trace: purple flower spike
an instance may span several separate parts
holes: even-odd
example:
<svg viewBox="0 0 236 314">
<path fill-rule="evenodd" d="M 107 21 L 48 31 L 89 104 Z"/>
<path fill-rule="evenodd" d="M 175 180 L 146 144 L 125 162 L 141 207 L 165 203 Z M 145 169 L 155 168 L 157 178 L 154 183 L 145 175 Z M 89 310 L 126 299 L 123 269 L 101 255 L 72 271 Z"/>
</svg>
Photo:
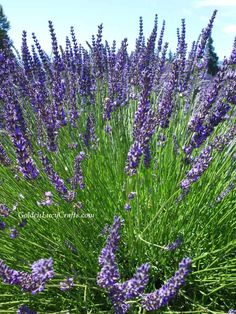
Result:
<svg viewBox="0 0 236 314">
<path fill-rule="evenodd" d="M 149 143 L 155 131 L 157 125 L 157 121 L 156 117 L 153 112 L 150 108 L 150 99 L 149 99 L 152 85 L 153 75 L 145 71 L 144 70 L 142 80 L 142 91 L 139 104 L 136 112 L 135 113 L 134 123 L 133 130 L 133 135 L 134 141 L 128 153 L 127 158 L 125 169 L 126 173 L 131 176 L 136 174 L 142 155 L 144 155 L 144 164 L 147 168 L 150 163 L 150 158 Z"/>
<path fill-rule="evenodd" d="M 110 232 L 109 237 L 108 237 L 106 246 L 103 248 L 99 257 L 99 263 L 102 268 L 101 269 L 100 273 L 98 274 L 97 281 L 98 285 L 103 288 L 108 288 L 115 284 L 120 278 L 118 267 L 115 261 L 115 253 L 118 247 L 118 243 L 120 239 L 119 231 L 121 226 L 121 221 L 119 217 L 115 217 L 114 222 L 110 230 Z"/>
<path fill-rule="evenodd" d="M 5 206 L 7 205 L 1 204 L 0 205 L 0 216 L 4 217 L 8 217 L 10 213 L 9 209 Z"/>
<path fill-rule="evenodd" d="M 141 296 L 145 289 L 149 281 L 149 274 L 150 266 L 148 263 L 141 265 L 131 279 L 128 280 L 121 284 L 120 285 L 124 294 L 126 300 L 128 300 Z"/>
<path fill-rule="evenodd" d="M 158 121 L 161 127 L 166 129 L 169 125 L 169 120 L 171 116 L 173 108 L 173 96 L 176 85 L 176 83 L 178 75 L 178 65 L 177 60 L 172 63 L 171 73 L 170 71 L 169 79 L 165 82 L 164 87 L 163 95 L 160 103 L 158 107 Z"/>
<path fill-rule="evenodd" d="M 93 114 L 89 114 L 88 118 L 87 119 L 86 130 L 84 136 L 84 143 L 86 147 L 89 147 L 91 143 L 96 141 L 95 128 L 95 120 Z"/>
<path fill-rule="evenodd" d="M 69 200 L 71 199 L 71 195 L 64 183 L 64 182 L 54 170 L 47 157 L 40 151 L 38 153 L 43 166 L 45 172 L 51 182 L 60 195 L 66 199 Z M 51 205 L 51 200 L 49 197 L 49 199 Z"/>
<path fill-rule="evenodd" d="M 81 162 L 85 159 L 85 152 L 81 151 L 78 156 L 76 156 L 74 163 L 74 175 L 71 181 L 72 181 L 72 187 L 74 191 L 77 187 L 79 184 L 79 186 L 82 191 L 85 187 L 83 174 L 81 166 Z"/>
<path fill-rule="evenodd" d="M 71 289 L 74 285 L 74 281 L 73 277 L 69 278 L 66 278 L 64 281 L 60 282 L 60 290 L 65 291 Z"/>
<path fill-rule="evenodd" d="M 9 166 L 12 162 L 10 158 L 8 157 L 6 152 L 2 144 L 0 142 L 0 164 L 3 164 L 5 166 Z"/>
<path fill-rule="evenodd" d="M 45 287 L 46 281 L 51 279 L 54 275 L 53 266 L 53 262 L 52 258 L 47 259 L 42 259 L 35 262 L 31 265 L 32 272 L 30 273 L 19 271 L 14 270 L 9 267 L 0 259 L 0 277 L 2 277 L 4 283 L 20 286 L 23 291 L 28 291 L 34 294 L 43 291 Z"/>
<path fill-rule="evenodd" d="M 166 249 L 164 250 L 171 251 L 175 250 L 182 244 L 183 240 L 181 237 L 180 237 L 176 239 L 177 240 L 173 242 L 164 247 Z"/>
<path fill-rule="evenodd" d="M 31 310 L 28 306 L 24 305 L 21 305 L 18 309 L 16 313 L 19 314 L 37 314 L 37 312 L 33 310 Z"/>
<path fill-rule="evenodd" d="M 124 207 L 126 211 L 132 210 L 131 209 L 131 205 L 128 203 L 126 203 Z"/>
<path fill-rule="evenodd" d="M 206 28 L 204 29 L 203 30 L 201 35 L 200 42 L 199 42 L 196 55 L 198 59 L 202 58 L 203 56 L 207 41 L 211 34 L 212 29 L 214 20 L 216 16 L 217 12 L 217 10 L 215 10 Z"/>
<path fill-rule="evenodd" d="M 199 156 L 195 161 L 193 165 L 191 170 L 187 173 L 186 178 L 187 179 L 182 180 L 181 185 L 181 187 L 184 192 L 188 192 L 189 189 L 191 184 L 199 179 L 204 172 L 209 166 L 213 158 L 212 156 L 211 158 L 212 148 L 213 147 L 209 146 L 207 148 L 203 150 Z"/>
<path fill-rule="evenodd" d="M 0 221 L 0 230 L 4 230 L 6 227 L 6 223 L 2 221 Z"/>
<path fill-rule="evenodd" d="M 35 262 L 31 265 L 32 273 L 33 278 L 37 278 L 37 280 L 44 281 L 51 279 L 54 275 L 53 266 L 53 262 L 52 258 L 50 258 L 46 260 L 45 259 L 41 259 Z"/>
<path fill-rule="evenodd" d="M 120 218 L 116 217 L 115 216 L 113 225 L 109 231 L 110 233 L 105 247 L 102 251 L 99 258 L 99 263 L 102 268 L 97 278 L 97 282 L 99 286 L 108 290 L 109 294 L 115 310 L 115 313 L 125 314 L 131 306 L 126 302 L 129 300 L 142 295 L 147 284 L 149 279 L 148 274 L 150 268 L 150 264 L 144 264 L 139 267 L 136 272 L 132 278 L 122 283 L 117 282 L 120 278 L 118 267 L 115 261 L 115 253 L 117 249 L 118 242 L 120 238 L 119 234 L 119 230 L 121 226 Z"/>
<path fill-rule="evenodd" d="M 230 309 L 228 312 L 228 314 L 236 314 L 236 310 Z"/>
<path fill-rule="evenodd" d="M 153 292 L 148 294 L 144 294 L 142 297 L 142 307 L 148 311 L 153 311 L 158 309 L 168 304 L 171 299 L 175 297 L 179 290 L 185 283 L 185 279 L 188 274 L 190 271 L 191 259 L 189 258 L 184 258 L 179 264 L 179 270 L 175 273 L 173 277 L 172 277 L 159 289 Z"/>
<path fill-rule="evenodd" d="M 134 199 L 137 194 L 136 192 L 130 192 L 128 196 L 129 201 L 130 200 Z"/>
<path fill-rule="evenodd" d="M 27 222 L 27 220 L 26 219 L 22 219 L 18 224 L 18 226 L 22 228 L 26 226 Z"/>
<path fill-rule="evenodd" d="M 17 238 L 19 236 L 19 232 L 14 228 L 10 228 L 10 238 L 13 239 Z"/>
</svg>

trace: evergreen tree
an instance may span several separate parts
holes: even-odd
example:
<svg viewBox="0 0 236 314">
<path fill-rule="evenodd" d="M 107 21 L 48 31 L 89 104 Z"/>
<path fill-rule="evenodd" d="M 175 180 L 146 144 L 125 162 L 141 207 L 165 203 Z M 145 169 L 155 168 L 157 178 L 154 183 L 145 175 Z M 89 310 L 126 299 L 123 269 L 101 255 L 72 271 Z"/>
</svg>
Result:
<svg viewBox="0 0 236 314">
<path fill-rule="evenodd" d="M 3 9 L 3 8 L 0 4 L 0 49 L 3 49 L 6 45 L 10 46 L 12 44 L 10 39 L 6 32 L 8 32 L 10 28 L 10 24 L 7 18 L 4 14 Z"/>
<path fill-rule="evenodd" d="M 168 60 L 170 63 L 172 61 L 174 57 L 172 51 L 170 50 L 169 49 Z"/>
<path fill-rule="evenodd" d="M 208 58 L 209 56 L 208 65 L 208 74 L 210 74 L 214 76 L 218 71 L 218 59 L 219 59 L 217 55 L 214 50 L 215 50 L 214 46 L 213 45 L 213 40 L 211 36 L 208 40 L 207 46 Z"/>
</svg>

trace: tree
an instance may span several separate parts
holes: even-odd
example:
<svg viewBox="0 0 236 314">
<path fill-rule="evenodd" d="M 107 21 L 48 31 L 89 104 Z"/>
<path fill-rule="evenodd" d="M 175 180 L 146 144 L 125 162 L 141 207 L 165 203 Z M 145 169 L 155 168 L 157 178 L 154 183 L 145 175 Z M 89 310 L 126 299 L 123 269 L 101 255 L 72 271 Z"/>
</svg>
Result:
<svg viewBox="0 0 236 314">
<path fill-rule="evenodd" d="M 3 9 L 3 8 L 0 4 L 0 49 L 3 49 L 6 45 L 9 46 L 12 44 L 10 39 L 6 32 L 8 32 L 10 28 L 10 24 L 7 18 L 4 14 Z"/>
<path fill-rule="evenodd" d="M 215 50 L 214 46 L 213 45 L 213 41 L 212 37 L 209 37 L 207 44 L 207 48 L 208 58 L 208 66 L 207 64 L 208 70 L 208 74 L 210 74 L 214 76 L 218 71 L 219 70 L 218 63 L 218 59 L 219 59 L 217 55 L 214 50 Z"/>
<path fill-rule="evenodd" d="M 172 52 L 173 51 L 169 50 L 168 57 L 168 61 L 171 62 L 172 62 L 174 57 Z"/>
</svg>

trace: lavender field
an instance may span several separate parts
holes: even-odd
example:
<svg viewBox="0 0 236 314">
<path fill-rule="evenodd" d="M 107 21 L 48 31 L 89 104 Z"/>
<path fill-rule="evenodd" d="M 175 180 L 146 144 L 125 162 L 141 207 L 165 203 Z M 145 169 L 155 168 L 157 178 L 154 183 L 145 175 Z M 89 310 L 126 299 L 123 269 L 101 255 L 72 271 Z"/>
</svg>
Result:
<svg viewBox="0 0 236 314">
<path fill-rule="evenodd" d="M 47 54 L 37 36 L 23 31 L 21 49 L 19 53 L 7 45 L 0 51 L 0 313 L 40 314 L 45 313 L 83 314 L 96 313 L 134 314 L 157 313 L 236 313 L 236 109 L 236 38 L 232 46 L 232 52 L 221 64 L 216 75 L 209 75 L 206 70 L 209 59 L 208 43 L 216 16 L 216 10 L 194 43 L 186 43 L 185 19 L 177 30 L 178 44 L 172 56 L 168 55 L 168 43 L 163 39 L 165 24 L 155 15 L 153 29 L 148 39 L 144 37 L 143 21 L 140 17 L 135 47 L 130 47 L 126 38 L 120 43 L 108 42 L 103 37 L 103 24 L 98 26 L 97 34 L 83 46 L 78 42 L 73 26 L 64 46 L 59 45 L 53 23 L 49 20 L 49 34 L 52 45 L 52 54 Z M 34 46 L 28 43 L 32 35 Z"/>
</svg>

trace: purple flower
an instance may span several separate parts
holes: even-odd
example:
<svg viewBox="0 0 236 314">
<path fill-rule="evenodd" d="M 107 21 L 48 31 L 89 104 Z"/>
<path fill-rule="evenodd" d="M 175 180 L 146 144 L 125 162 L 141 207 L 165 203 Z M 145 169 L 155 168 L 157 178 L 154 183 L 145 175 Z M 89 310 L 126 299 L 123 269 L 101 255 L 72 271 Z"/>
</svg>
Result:
<svg viewBox="0 0 236 314">
<path fill-rule="evenodd" d="M 55 32 L 52 21 L 49 21 L 49 29 L 51 37 L 52 48 L 54 59 L 55 68 L 60 71 L 63 69 L 63 66 L 59 52 L 57 40 Z"/>
<path fill-rule="evenodd" d="M 88 100 L 90 103 L 94 103 L 94 92 L 95 86 L 94 77 L 91 72 L 91 62 L 89 53 L 83 48 L 82 47 L 82 51 L 83 59 L 81 73 L 79 83 L 79 92 L 82 98 L 82 103 L 86 103 Z"/>
<path fill-rule="evenodd" d="M 70 241 L 66 240 L 64 242 L 66 246 L 69 250 L 75 254 L 77 254 L 77 249 L 75 247 Z"/>
<path fill-rule="evenodd" d="M 131 205 L 128 203 L 126 203 L 124 207 L 126 211 L 129 211 L 131 209 Z"/>
<path fill-rule="evenodd" d="M 81 151 L 76 157 L 74 163 L 74 175 L 71 181 L 72 181 L 72 187 L 74 191 L 77 188 L 78 184 L 81 190 L 82 188 L 82 191 L 85 187 L 83 174 L 81 166 L 81 162 L 84 160 L 85 156 L 85 152 Z"/>
<path fill-rule="evenodd" d="M 68 200 L 72 198 L 71 197 L 70 193 L 67 189 L 64 183 L 64 182 L 54 170 L 47 157 L 40 151 L 38 153 L 43 166 L 45 172 L 51 182 L 55 187 L 59 194 L 63 197 Z"/>
<path fill-rule="evenodd" d="M 181 184 L 181 188 L 182 188 L 184 192 L 188 192 L 189 188 L 192 183 L 197 181 L 206 170 L 209 166 L 213 158 L 212 156 L 211 158 L 212 148 L 213 147 L 209 146 L 207 148 L 202 151 L 200 155 L 196 158 L 190 171 L 187 173 L 186 178 L 187 179 L 182 180 Z"/>
<path fill-rule="evenodd" d="M 10 228 L 10 238 L 13 239 L 17 238 L 19 235 L 19 233 L 16 228 Z"/>
<path fill-rule="evenodd" d="M 69 277 L 64 280 L 65 281 L 60 282 L 60 288 L 63 292 L 64 291 L 71 289 L 74 285 L 74 281 L 73 277 L 70 277 L 69 279 Z"/>
<path fill-rule="evenodd" d="M 236 310 L 230 309 L 228 312 L 228 314 L 236 314 Z"/>
<path fill-rule="evenodd" d="M 112 132 L 112 127 L 110 125 L 106 124 L 105 127 L 105 132 L 109 134 L 113 133 Z"/>
<path fill-rule="evenodd" d="M 139 165 L 142 156 L 144 153 L 144 162 L 147 167 L 150 161 L 149 143 L 155 131 L 157 124 L 157 120 L 154 113 L 150 108 L 150 101 L 149 99 L 151 90 L 152 82 L 152 75 L 148 71 L 144 71 L 142 79 L 142 91 L 140 101 L 138 105 L 137 111 L 135 113 L 134 123 L 133 130 L 133 135 L 134 141 L 129 150 L 126 163 L 125 170 L 126 173 L 131 176 L 135 174 Z"/>
<path fill-rule="evenodd" d="M 6 227 L 6 223 L 2 221 L 0 221 L 0 230 L 4 230 Z"/>
<path fill-rule="evenodd" d="M 148 144 L 145 148 L 143 153 L 144 157 L 144 164 L 145 168 L 149 168 L 150 167 L 151 159 L 151 153 L 149 145 Z"/>
<path fill-rule="evenodd" d="M 165 28 L 165 21 L 164 19 L 162 26 L 160 34 L 158 41 L 157 47 L 158 53 L 160 53 L 162 49 L 162 45 L 163 39 Z"/>
<path fill-rule="evenodd" d="M 8 217 L 10 213 L 10 212 L 6 205 L 2 204 L 0 204 L 0 216 L 4 217 Z"/>
<path fill-rule="evenodd" d="M 203 57 L 203 56 L 207 41 L 211 34 L 211 29 L 212 31 L 213 24 L 217 11 L 218 10 L 214 10 L 213 14 L 206 28 L 202 30 L 200 41 L 198 45 L 197 52 L 197 59 L 199 59 Z"/>
<path fill-rule="evenodd" d="M 19 314 L 37 314 L 37 312 L 33 310 L 31 310 L 28 306 L 24 305 L 21 305 L 18 309 L 16 313 Z"/>
<path fill-rule="evenodd" d="M 179 264 L 179 270 L 159 289 L 151 293 L 142 295 L 142 306 L 145 310 L 149 311 L 153 311 L 158 309 L 168 304 L 171 299 L 175 297 L 179 290 L 185 283 L 185 279 L 188 274 L 190 271 L 191 259 L 189 258 L 184 258 Z"/>
<path fill-rule="evenodd" d="M 164 83 L 164 87 L 163 95 L 158 107 L 158 119 L 159 125 L 163 128 L 167 128 L 169 124 L 169 120 L 171 116 L 173 108 L 173 99 L 172 99 L 176 85 L 176 83 L 178 75 L 178 66 L 177 61 L 173 61 L 172 66 L 171 64 L 171 69 L 168 80 Z"/>
<path fill-rule="evenodd" d="M 128 175 L 132 176 L 132 175 L 136 174 L 139 163 L 143 153 L 143 150 L 140 143 L 137 141 L 135 141 L 132 145 L 128 153 L 127 158 L 125 169 L 125 171 Z"/>
<path fill-rule="evenodd" d="M 231 182 L 226 188 L 226 189 L 223 190 L 218 196 L 215 201 L 217 203 L 221 202 L 231 191 L 235 186 L 235 184 Z"/>
<path fill-rule="evenodd" d="M 9 166 L 12 162 L 10 158 L 8 157 L 6 152 L 2 144 L 0 142 L 0 164 L 3 164 L 5 166 Z"/>
<path fill-rule="evenodd" d="M 127 103 L 129 91 L 128 72 L 128 60 L 127 45 L 128 47 L 127 39 L 124 39 L 121 44 L 121 46 L 116 56 L 115 57 L 114 52 L 109 52 L 108 65 L 108 98 L 106 98 L 104 104 L 104 108 L 103 119 L 107 121 L 111 119 L 111 113 L 121 106 L 125 105 Z"/>
<path fill-rule="evenodd" d="M 45 199 L 40 202 L 37 202 L 38 205 L 49 206 L 53 204 L 53 195 L 51 191 L 47 191 L 46 193 L 45 191 Z"/>
<path fill-rule="evenodd" d="M 42 259 L 35 262 L 31 265 L 32 272 L 30 273 L 19 271 L 14 270 L 9 267 L 0 259 L 0 277 L 2 277 L 4 283 L 20 286 L 23 291 L 28 291 L 34 294 L 44 290 L 46 281 L 51 279 L 54 275 L 53 266 L 53 262 L 52 257 L 48 259 Z"/>
<path fill-rule="evenodd" d="M 22 228 L 26 226 L 27 222 L 27 220 L 26 219 L 22 219 L 18 224 L 18 226 Z"/>
<path fill-rule="evenodd" d="M 25 133 L 24 129 L 25 127 L 23 117 L 21 117 L 22 113 L 21 114 L 21 109 L 18 103 L 17 97 L 15 94 L 7 95 L 6 102 L 6 107 L 7 115 L 6 117 L 7 129 L 11 136 L 12 141 L 16 150 L 17 159 L 19 166 L 20 170 L 26 178 L 30 179 L 34 179 L 38 176 L 39 172 L 34 163 L 34 162 L 29 153 L 29 142 Z"/>
<path fill-rule="evenodd" d="M 132 278 L 128 280 L 123 283 L 119 284 L 126 300 L 130 300 L 134 298 L 138 297 L 142 295 L 149 281 L 149 274 L 150 266 L 147 262 L 146 264 L 142 264 L 136 271 Z"/>
<path fill-rule="evenodd" d="M 128 199 L 131 200 L 135 198 L 137 194 L 136 192 L 130 192 L 128 196 Z"/>
<path fill-rule="evenodd" d="M 215 139 L 213 141 L 213 147 L 219 151 L 221 151 L 223 150 L 225 146 L 229 145 L 234 138 L 235 138 L 236 134 L 236 124 L 229 128 L 226 133 L 215 137 Z"/>
<path fill-rule="evenodd" d="M 118 248 L 118 243 L 120 239 L 119 231 L 121 226 L 121 219 L 118 217 L 114 217 L 114 222 L 110 230 L 110 233 L 105 247 L 103 248 L 99 257 L 99 265 L 101 266 L 101 270 L 98 275 L 97 279 L 97 283 L 100 287 L 104 288 L 108 288 L 115 284 L 120 278 L 118 267 L 115 261 L 115 255 L 116 251 Z"/>
<path fill-rule="evenodd" d="M 93 114 L 89 114 L 87 121 L 86 128 L 84 136 L 84 143 L 86 147 L 89 147 L 91 142 L 95 142 L 96 138 L 95 131 L 95 120 Z"/>
<path fill-rule="evenodd" d="M 142 295 L 147 284 L 148 284 L 149 278 L 148 273 L 150 268 L 150 264 L 142 264 L 137 270 L 133 277 L 123 283 L 115 283 L 109 291 L 109 294 L 113 304 L 115 311 L 115 313 L 125 314 L 128 310 L 130 308 L 130 304 L 126 303 L 126 301 L 133 299 Z"/>
<path fill-rule="evenodd" d="M 32 79 L 33 61 L 31 56 L 29 50 L 27 43 L 27 35 L 26 31 L 23 31 L 22 38 L 22 49 L 21 47 L 22 54 L 22 58 L 24 69 L 26 76 L 30 79 Z"/>
<path fill-rule="evenodd" d="M 51 279 L 54 275 L 53 265 L 53 261 L 52 258 L 48 258 L 50 259 L 41 259 L 35 262 L 31 265 L 31 267 L 32 273 L 31 271 L 32 280 L 35 284 L 35 287 L 33 287 L 32 294 L 36 294 L 36 293 L 41 291 L 44 290 L 46 281 Z"/>
<path fill-rule="evenodd" d="M 134 298 L 139 296 L 143 293 L 145 288 L 148 283 L 148 274 L 150 266 L 149 264 L 144 264 L 139 267 L 136 272 L 132 278 L 122 283 L 118 282 L 120 278 L 118 267 L 115 261 L 115 255 L 120 237 L 119 230 L 121 226 L 121 222 L 119 217 L 115 217 L 114 222 L 112 226 L 109 230 L 109 234 L 105 248 L 102 249 L 99 259 L 99 263 L 101 267 L 101 270 L 98 275 L 97 280 L 97 284 L 101 287 L 107 289 L 115 310 L 115 313 L 125 314 L 131 306 L 125 301 L 127 301 Z"/>
<path fill-rule="evenodd" d="M 93 42 L 93 49 L 92 53 L 93 57 L 93 63 L 94 71 L 96 78 L 100 78 L 100 80 L 103 76 L 104 68 L 103 46 L 102 41 L 102 34 L 103 26 L 101 23 L 98 27 L 98 31 L 96 41 Z M 94 39 L 95 41 L 95 38 Z"/>
<path fill-rule="evenodd" d="M 165 250 L 172 251 L 176 249 L 177 248 L 182 244 L 183 240 L 180 236 L 179 238 L 175 239 L 177 240 L 173 242 L 164 247 Z"/>
</svg>

